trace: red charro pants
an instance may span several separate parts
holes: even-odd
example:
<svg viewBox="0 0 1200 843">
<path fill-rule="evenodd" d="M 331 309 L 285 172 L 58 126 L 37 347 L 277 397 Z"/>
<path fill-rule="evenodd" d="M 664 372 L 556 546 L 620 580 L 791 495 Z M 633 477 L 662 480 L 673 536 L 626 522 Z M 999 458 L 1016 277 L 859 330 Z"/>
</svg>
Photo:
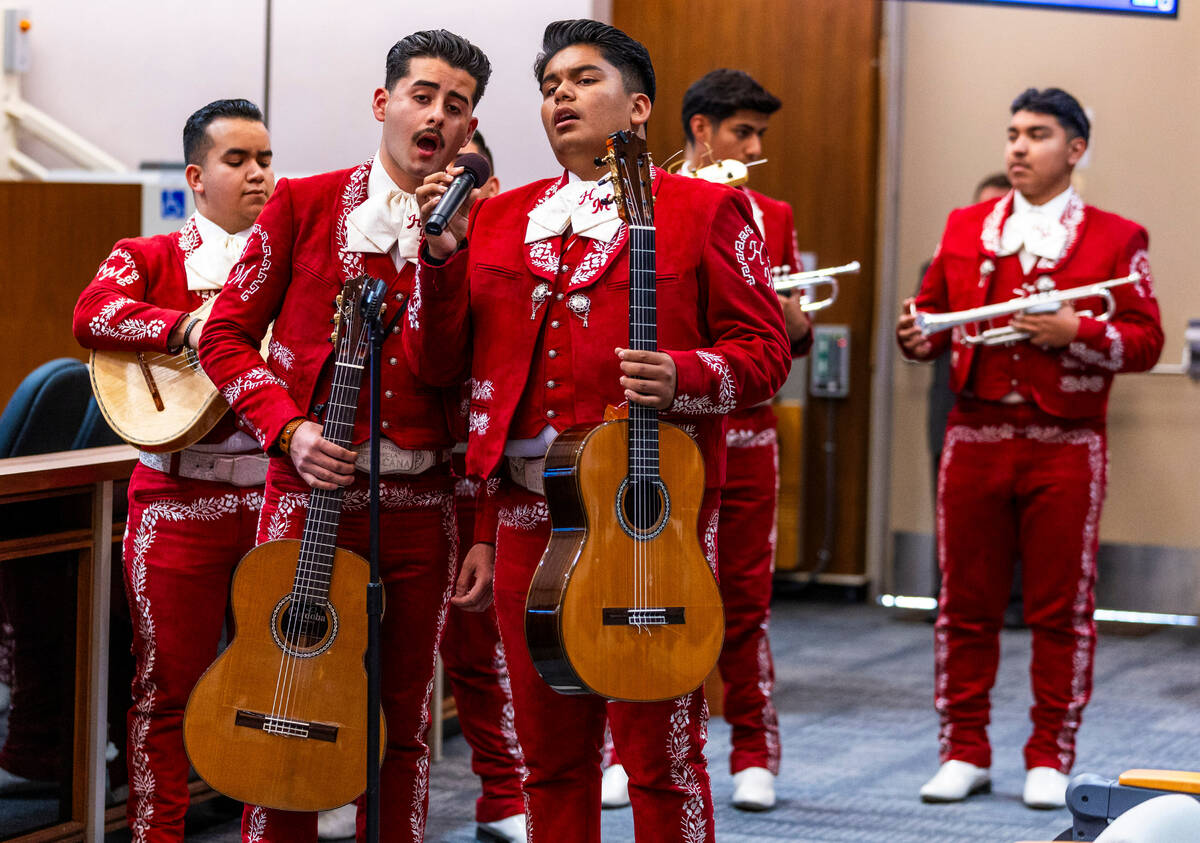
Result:
<svg viewBox="0 0 1200 843">
<path fill-rule="evenodd" d="M 1024 613 L 1032 634 L 1033 731 L 1023 751 L 1027 768 L 1042 765 L 1069 772 L 1075 757 L 1075 736 L 1091 692 L 1095 629 L 1092 617 L 1099 522 L 1107 475 L 1106 439 L 1102 422 L 1078 422 L 1051 417 L 1030 404 L 1009 405 L 961 398 L 949 419 L 940 471 L 937 520 L 943 585 L 935 634 L 936 672 L 935 704 L 941 720 L 940 759 L 955 759 L 990 767 L 991 753 L 986 730 L 989 720 L 989 696 L 999 661 L 999 635 L 1017 553 L 1022 561 Z"/>
<path fill-rule="evenodd" d="M 472 752 L 471 767 L 481 782 L 482 794 L 476 803 L 476 820 L 482 824 L 525 812 L 522 783 L 525 772 L 524 757 L 516 734 L 512 693 L 505 651 L 500 640 L 494 604 L 481 614 L 450 607 L 441 651 L 445 672 L 455 698 L 460 726 Z M 476 482 L 460 478 L 455 487 L 460 562 L 473 541 Z"/>
<path fill-rule="evenodd" d="M 707 731 L 707 708 L 700 690 L 675 700 L 656 703 L 611 702 L 592 695 L 559 695 L 542 680 L 531 661 L 523 632 L 526 595 L 534 570 L 549 540 L 550 526 L 545 498 L 507 484 L 499 491 L 499 523 L 496 546 L 496 603 L 501 635 L 505 642 L 514 697 L 517 730 L 528 768 L 525 786 L 531 843 L 601 843 L 600 801 L 601 757 L 606 715 L 628 776 L 637 840 L 655 843 L 714 841 L 712 800 L 703 748 Z M 699 527 L 708 559 L 715 560 L 718 495 L 705 498 Z"/>
<path fill-rule="evenodd" d="M 189 766 L 182 741 L 182 714 L 193 686 L 216 656 L 227 609 L 230 578 L 239 559 L 252 547 L 263 496 L 262 489 L 171 476 L 138 463 L 133 472 L 128 490 L 129 510 L 123 545 L 124 579 L 133 627 L 133 653 L 136 665 L 128 723 L 129 796 L 126 815 L 136 843 L 165 843 L 184 840 L 184 817 L 190 800 L 187 785 Z"/>
<path fill-rule="evenodd" d="M 385 612 L 381 626 L 382 704 L 387 720 L 387 742 L 381 774 L 381 840 L 397 843 L 422 840 L 427 812 L 429 751 L 426 743 L 437 648 L 448 609 L 457 554 L 452 483 L 447 466 L 439 466 L 418 476 L 388 475 L 381 482 L 381 549 L 380 574 L 385 586 Z M 310 490 L 286 459 L 272 459 L 258 535 L 260 541 L 302 536 Z M 242 819 L 243 843 L 304 843 L 316 840 L 316 814 L 283 812 L 247 805 Z M 368 556 L 368 485 L 366 475 L 360 472 L 345 493 L 337 546 Z M 364 814 L 359 811 L 359 840 L 363 837 Z"/>
<path fill-rule="evenodd" d="M 768 636 L 777 529 L 777 504 L 779 480 L 778 444 L 774 411 L 768 404 L 735 412 L 728 417 L 726 481 L 721 492 L 719 535 L 738 537 L 720 544 L 718 560 L 719 583 L 726 614 L 725 640 L 718 664 L 724 687 L 724 717 L 731 726 L 730 773 L 757 766 L 779 773 L 780 745 L 777 713 L 772 698 L 774 671 Z"/>
</svg>

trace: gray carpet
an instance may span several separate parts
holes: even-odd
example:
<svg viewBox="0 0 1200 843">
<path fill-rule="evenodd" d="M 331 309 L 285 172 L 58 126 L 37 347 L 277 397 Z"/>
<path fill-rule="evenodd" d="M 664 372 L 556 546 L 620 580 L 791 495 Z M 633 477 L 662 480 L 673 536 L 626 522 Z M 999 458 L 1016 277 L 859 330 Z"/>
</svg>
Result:
<svg viewBox="0 0 1200 843">
<path fill-rule="evenodd" d="M 783 738 L 783 765 L 778 782 L 779 807 L 766 814 L 745 814 L 729 806 L 732 786 L 727 766 L 729 730 L 721 720 L 712 721 L 709 746 L 718 838 L 721 843 L 762 843 L 766 841 L 887 841 L 891 843 L 950 843 L 962 841 L 1050 840 L 1070 825 L 1066 811 L 1033 812 L 1019 802 L 1023 776 L 1021 749 L 1027 735 L 1029 638 L 1025 631 L 1004 632 L 1002 666 L 993 698 L 994 792 L 958 805 L 923 805 L 916 790 L 936 768 L 936 719 L 932 709 L 932 625 L 870 606 L 789 601 L 776 603 L 771 631 L 777 667 L 777 699 Z M 1131 767 L 1150 766 L 1189 769 L 1200 768 L 1200 661 L 1194 654 L 1200 631 L 1192 629 L 1133 630 L 1108 626 L 1102 630 L 1097 655 L 1095 692 L 1080 735 L 1077 770 L 1113 775 Z M 447 740 L 444 760 L 433 767 L 427 840 L 466 843 L 474 839 L 473 803 L 477 790 L 462 737 Z M 633 841 L 631 811 L 624 809 L 603 814 L 604 841 Z M 236 824 L 227 821 L 189 835 L 189 840 L 219 843 L 237 841 Z"/>
</svg>

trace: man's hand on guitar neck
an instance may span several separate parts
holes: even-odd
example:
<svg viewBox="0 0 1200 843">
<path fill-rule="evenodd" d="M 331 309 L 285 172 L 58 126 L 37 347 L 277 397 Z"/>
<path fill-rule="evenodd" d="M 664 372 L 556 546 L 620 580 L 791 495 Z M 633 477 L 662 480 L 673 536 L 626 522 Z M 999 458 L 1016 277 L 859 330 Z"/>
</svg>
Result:
<svg viewBox="0 0 1200 843">
<path fill-rule="evenodd" d="M 494 544 L 478 543 L 471 547 L 463 561 L 451 601 L 457 607 L 466 611 L 481 612 L 487 609 L 493 598 L 493 578 L 495 551 Z"/>
<path fill-rule="evenodd" d="M 674 399 L 677 382 L 677 370 L 673 359 L 666 353 L 617 348 L 616 353 L 621 360 L 620 367 L 623 375 L 620 380 L 625 397 L 628 401 L 661 410 L 668 408 Z"/>
<path fill-rule="evenodd" d="M 332 490 L 340 486 L 348 486 L 353 482 L 356 454 L 325 439 L 322 434 L 322 425 L 312 421 L 305 421 L 296 430 L 291 439 L 288 454 L 302 479 L 314 488 Z"/>
</svg>

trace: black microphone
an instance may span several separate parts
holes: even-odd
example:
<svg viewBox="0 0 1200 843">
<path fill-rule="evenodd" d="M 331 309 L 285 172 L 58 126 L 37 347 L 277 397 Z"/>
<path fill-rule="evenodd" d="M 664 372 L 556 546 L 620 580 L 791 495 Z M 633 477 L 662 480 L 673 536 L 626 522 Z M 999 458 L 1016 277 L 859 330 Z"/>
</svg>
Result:
<svg viewBox="0 0 1200 843">
<path fill-rule="evenodd" d="M 465 153 L 456 159 L 455 166 L 464 167 L 463 172 L 456 176 L 435 207 L 424 227 L 427 236 L 438 236 L 442 234 L 451 217 L 455 214 L 472 190 L 485 183 L 491 176 L 490 166 L 486 158 L 476 153 Z"/>
</svg>

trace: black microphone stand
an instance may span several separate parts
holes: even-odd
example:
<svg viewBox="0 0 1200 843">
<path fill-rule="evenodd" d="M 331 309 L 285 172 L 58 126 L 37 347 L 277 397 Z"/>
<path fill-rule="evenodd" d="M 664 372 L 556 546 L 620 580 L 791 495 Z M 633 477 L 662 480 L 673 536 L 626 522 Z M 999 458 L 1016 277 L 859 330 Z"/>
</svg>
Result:
<svg viewBox="0 0 1200 843">
<path fill-rule="evenodd" d="M 379 573 L 380 541 L 380 433 L 382 352 L 384 342 L 405 311 L 408 299 L 403 299 L 385 326 L 383 319 L 384 311 L 369 320 L 370 356 L 370 391 L 369 514 L 369 559 L 370 577 L 367 596 L 368 630 L 367 648 L 365 657 L 368 681 L 367 706 L 367 782 L 365 794 L 366 828 L 365 837 L 366 843 L 378 843 L 380 836 L 380 727 L 381 681 L 380 627 L 383 610 L 384 592 Z M 371 279 L 370 283 L 383 285 L 382 281 Z"/>
</svg>

